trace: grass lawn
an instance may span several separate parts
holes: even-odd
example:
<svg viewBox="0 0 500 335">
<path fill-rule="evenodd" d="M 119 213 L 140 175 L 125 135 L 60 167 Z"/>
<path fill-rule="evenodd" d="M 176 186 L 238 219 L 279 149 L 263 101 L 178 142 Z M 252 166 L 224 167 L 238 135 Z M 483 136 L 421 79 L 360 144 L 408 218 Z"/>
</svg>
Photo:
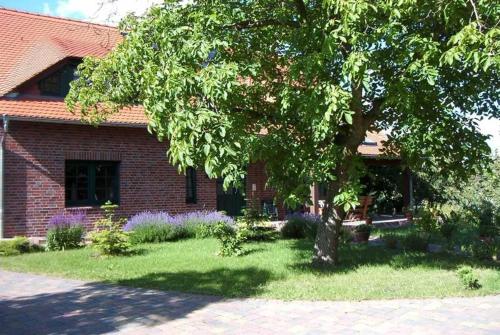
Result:
<svg viewBox="0 0 500 335">
<path fill-rule="evenodd" d="M 404 253 L 399 250 L 389 250 L 382 247 L 363 245 L 356 245 L 342 249 L 343 266 L 334 269 L 318 271 L 308 266 L 312 253 L 312 242 L 303 240 L 279 240 L 275 242 L 245 244 L 245 255 L 240 257 L 222 258 L 216 255 L 218 248 L 217 241 L 212 239 L 199 240 L 192 239 L 170 243 L 141 245 L 134 256 L 101 258 L 93 256 L 93 251 L 88 248 L 69 251 L 36 253 L 0 258 L 0 267 L 7 270 L 44 273 L 73 278 L 94 280 L 139 287 L 219 295 L 229 297 L 258 297 L 283 299 L 342 300 L 462 296 L 500 294 L 500 267 L 492 263 L 472 263 L 469 259 L 442 254 Z M 463 289 L 455 273 L 456 267 L 464 264 L 473 265 L 480 277 L 481 289 L 474 291 Z"/>
</svg>

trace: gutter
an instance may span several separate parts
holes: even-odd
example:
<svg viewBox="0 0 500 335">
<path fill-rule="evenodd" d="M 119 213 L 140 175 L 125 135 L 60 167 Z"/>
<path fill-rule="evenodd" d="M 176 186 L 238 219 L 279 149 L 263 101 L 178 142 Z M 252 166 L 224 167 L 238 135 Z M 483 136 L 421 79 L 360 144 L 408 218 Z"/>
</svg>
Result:
<svg viewBox="0 0 500 335">
<path fill-rule="evenodd" d="M 1 141 L 0 146 L 0 239 L 4 238 L 4 232 L 3 234 L 4 228 L 4 149 L 5 137 L 7 136 L 9 123 L 9 118 L 5 113 L 3 116 L 3 134 L 0 140 Z"/>
</svg>

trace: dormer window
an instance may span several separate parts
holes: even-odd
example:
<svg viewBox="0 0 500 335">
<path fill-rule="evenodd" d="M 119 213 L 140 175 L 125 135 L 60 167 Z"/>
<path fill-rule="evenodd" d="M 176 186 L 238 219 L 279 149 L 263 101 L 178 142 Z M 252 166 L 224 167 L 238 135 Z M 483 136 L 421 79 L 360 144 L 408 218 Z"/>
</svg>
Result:
<svg viewBox="0 0 500 335">
<path fill-rule="evenodd" d="M 39 87 L 41 95 L 47 96 L 60 97 L 64 97 L 68 94 L 70 87 L 70 82 L 76 78 L 77 63 L 68 63 L 58 70 L 43 79 L 39 81 Z"/>
</svg>

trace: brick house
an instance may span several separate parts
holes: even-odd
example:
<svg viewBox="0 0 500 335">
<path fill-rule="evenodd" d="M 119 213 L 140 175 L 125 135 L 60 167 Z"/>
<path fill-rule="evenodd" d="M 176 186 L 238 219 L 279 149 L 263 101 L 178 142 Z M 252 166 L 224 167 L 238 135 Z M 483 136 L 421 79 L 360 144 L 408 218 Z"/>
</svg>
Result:
<svg viewBox="0 0 500 335">
<path fill-rule="evenodd" d="M 98 127 L 82 124 L 77 116 L 67 112 L 63 99 L 67 92 L 77 64 L 85 56 L 103 56 L 122 39 L 117 29 L 106 26 L 0 8 L 0 212 L 0 237 L 11 237 L 15 235 L 44 236 L 49 217 L 64 211 L 84 211 L 93 219 L 100 215 L 99 205 L 109 200 L 119 204 L 119 214 L 129 216 L 144 210 L 163 210 L 174 213 L 203 209 L 224 210 L 234 215 L 245 203 L 244 197 L 237 190 L 223 191 L 219 181 L 209 179 L 203 171 L 188 170 L 186 175 L 179 174 L 176 168 L 168 163 L 166 156 L 167 144 L 160 142 L 146 131 L 147 120 L 142 108 L 138 107 L 123 110 Z M 246 197 L 252 197 L 259 203 L 273 202 L 274 191 L 265 188 L 266 179 L 263 162 L 250 165 L 246 182 Z M 360 147 L 360 152 L 368 158 L 379 156 L 382 138 L 379 134 L 370 134 L 371 141 Z M 279 215 L 284 216 L 281 206 Z M 315 211 L 317 206 L 310 208 Z"/>
</svg>

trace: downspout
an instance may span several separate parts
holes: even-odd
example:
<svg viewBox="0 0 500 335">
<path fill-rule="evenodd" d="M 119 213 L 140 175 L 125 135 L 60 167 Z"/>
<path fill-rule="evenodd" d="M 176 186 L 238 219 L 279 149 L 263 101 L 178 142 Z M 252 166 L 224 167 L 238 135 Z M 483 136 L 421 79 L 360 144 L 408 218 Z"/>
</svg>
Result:
<svg viewBox="0 0 500 335">
<path fill-rule="evenodd" d="M 1 141 L 0 146 L 0 239 L 4 238 L 4 232 L 3 234 L 4 228 L 4 148 L 5 138 L 7 135 L 9 122 L 9 118 L 5 113 L 3 116 L 3 132 L 2 136 L 0 140 Z"/>
</svg>

